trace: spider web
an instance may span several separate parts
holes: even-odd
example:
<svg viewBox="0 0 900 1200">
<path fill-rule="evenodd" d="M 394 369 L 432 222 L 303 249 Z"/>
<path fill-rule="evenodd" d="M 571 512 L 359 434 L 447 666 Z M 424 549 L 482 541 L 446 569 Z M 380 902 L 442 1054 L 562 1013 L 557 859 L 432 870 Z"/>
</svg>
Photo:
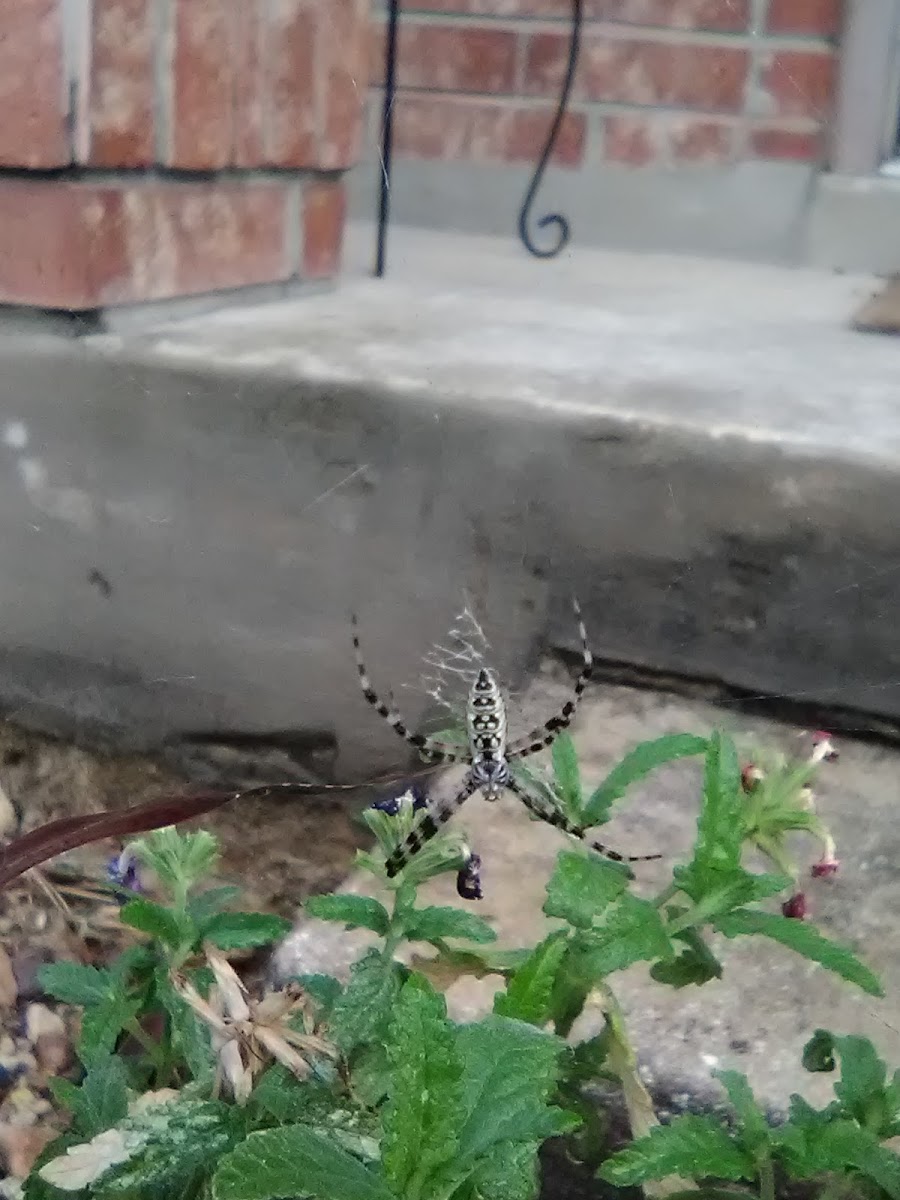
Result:
<svg viewBox="0 0 900 1200">
<path fill-rule="evenodd" d="M 455 616 L 443 641 L 435 642 L 423 656 L 423 669 L 417 683 L 402 685 L 413 690 L 422 691 L 438 706 L 447 712 L 456 721 L 463 720 L 465 713 L 465 696 L 480 670 L 491 662 L 492 646 L 476 614 L 470 597 L 464 592 L 462 609 Z"/>
</svg>

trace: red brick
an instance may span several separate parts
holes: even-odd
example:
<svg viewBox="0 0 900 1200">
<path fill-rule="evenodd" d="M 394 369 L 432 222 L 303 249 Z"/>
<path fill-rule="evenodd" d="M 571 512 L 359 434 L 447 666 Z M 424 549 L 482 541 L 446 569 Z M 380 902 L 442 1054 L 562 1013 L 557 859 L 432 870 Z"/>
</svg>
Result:
<svg viewBox="0 0 900 1200">
<path fill-rule="evenodd" d="M 368 0 L 327 0 L 327 4 L 322 8 L 318 58 L 324 79 L 324 104 L 322 136 L 318 165 L 325 169 L 340 169 L 353 165 L 359 156 L 362 133 L 363 110 L 368 76 Z"/>
<path fill-rule="evenodd" d="M 831 111 L 836 83 L 836 60 L 831 52 L 797 51 L 779 51 L 768 56 L 763 63 L 761 85 L 769 99 L 769 115 L 780 117 L 814 117 L 827 121 Z"/>
<path fill-rule="evenodd" d="M 93 0 L 90 90 L 87 117 L 86 146 L 81 159 L 96 167 L 144 167 L 152 164 L 155 156 L 154 108 L 155 100 L 154 62 L 154 0 Z"/>
<path fill-rule="evenodd" d="M 67 164 L 71 158 L 67 123 L 68 90 L 63 57 L 62 6 L 55 0 L 0 0 L 0 166 L 50 168 Z"/>
<path fill-rule="evenodd" d="M 584 7 L 584 20 L 604 20 L 646 26 L 724 31 L 742 31 L 747 28 L 749 17 L 749 0 L 586 0 Z M 570 18 L 572 10 L 571 0 L 415 0 L 415 9 L 453 14 L 521 17 Z"/>
<path fill-rule="evenodd" d="M 321 180 L 306 184 L 303 193 L 303 277 L 307 279 L 319 279 L 332 277 L 339 273 L 346 211 L 346 198 L 343 182 Z"/>
<path fill-rule="evenodd" d="M 236 14 L 236 58 L 234 72 L 234 117 L 232 163 L 239 167 L 259 166 L 266 161 L 265 134 L 267 100 L 268 26 L 266 18 L 267 0 L 240 0 Z"/>
<path fill-rule="evenodd" d="M 750 148 L 753 155 L 760 158 L 797 161 L 818 161 L 823 157 L 824 149 L 822 131 L 801 131 L 771 126 L 763 126 L 752 129 L 750 135 Z"/>
<path fill-rule="evenodd" d="M 555 111 L 552 107 L 535 108 L 508 101 L 484 100 L 475 97 L 404 94 L 398 98 L 395 109 L 394 148 L 397 155 L 422 159 L 461 160 L 485 163 L 535 162 L 544 147 Z M 586 120 L 583 113 L 570 110 L 566 113 L 551 159 L 558 166 L 575 167 L 583 161 L 586 136 Z"/>
<path fill-rule="evenodd" d="M 276 166 L 289 167 L 311 167 L 317 165 L 320 126 L 317 93 L 317 7 L 308 0 L 275 0 L 270 20 L 269 37 L 270 57 L 267 71 L 270 90 L 268 102 L 267 161 Z"/>
<path fill-rule="evenodd" d="M 508 94 L 514 90 L 517 36 L 513 30 L 483 26 L 419 24 L 408 20 L 400 26 L 397 67 L 398 85 L 402 87 L 495 94 Z M 382 26 L 374 26 L 371 42 L 373 58 L 370 68 L 372 82 L 384 83 L 384 38 Z"/>
<path fill-rule="evenodd" d="M 168 164 L 184 169 L 218 169 L 230 164 L 232 150 L 236 31 L 236 9 L 231 0 L 175 0 L 174 19 L 174 55 L 172 67 L 172 99 L 171 104 L 172 144 Z"/>
<path fill-rule="evenodd" d="M 604 124 L 605 160 L 632 166 L 659 165 L 668 166 L 685 164 L 722 163 L 730 160 L 733 151 L 734 129 L 726 122 L 702 118 L 687 114 L 631 114 L 619 113 L 607 115 Z"/>
<path fill-rule="evenodd" d="M 709 45 L 601 36 L 586 39 L 576 82 L 576 95 L 593 100 L 654 106 L 663 105 L 733 112 L 743 109 L 749 53 L 742 49 Z M 556 95 L 561 85 L 568 52 L 568 39 L 563 35 L 548 32 L 534 35 L 527 46 L 524 89 L 531 94 Z"/>
<path fill-rule="evenodd" d="M 141 184 L 115 186 L 40 180 L 0 180 L 0 301 L 43 307 L 81 309 L 187 295 L 284 279 L 290 274 L 285 252 L 285 193 L 281 185 Z"/>
<path fill-rule="evenodd" d="M 767 27 L 770 32 L 781 34 L 798 34 L 831 38 L 838 35 L 841 25 L 842 0 L 769 0 Z"/>
</svg>

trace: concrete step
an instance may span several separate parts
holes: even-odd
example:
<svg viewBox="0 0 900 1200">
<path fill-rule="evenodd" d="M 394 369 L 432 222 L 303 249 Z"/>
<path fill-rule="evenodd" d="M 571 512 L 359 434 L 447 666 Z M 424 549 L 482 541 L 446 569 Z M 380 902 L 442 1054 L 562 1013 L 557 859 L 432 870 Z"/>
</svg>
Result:
<svg viewBox="0 0 900 1200">
<path fill-rule="evenodd" d="M 189 739 L 273 739 L 301 759 L 313 744 L 344 779 L 397 763 L 396 747 L 359 698 L 347 626 L 348 609 L 357 608 L 373 672 L 385 689 L 419 677 L 421 657 L 469 596 L 491 637 L 497 664 L 513 684 L 545 645 L 574 645 L 568 595 L 578 592 L 598 656 L 657 670 L 715 679 L 750 693 L 788 696 L 892 719 L 900 718 L 900 525 L 900 349 L 894 341 L 851 332 L 847 320 L 874 285 L 871 279 L 734 263 L 570 249 L 560 261 L 533 261 L 511 242 L 394 230 L 386 281 L 364 276 L 373 231 L 356 229 L 346 281 L 336 291 L 185 316 L 162 313 L 81 339 L 15 327 L 0 335 L 0 529 L 2 533 L 0 702 L 22 722 L 145 749 Z M 400 693 L 415 718 L 426 703 L 421 689 Z"/>
</svg>

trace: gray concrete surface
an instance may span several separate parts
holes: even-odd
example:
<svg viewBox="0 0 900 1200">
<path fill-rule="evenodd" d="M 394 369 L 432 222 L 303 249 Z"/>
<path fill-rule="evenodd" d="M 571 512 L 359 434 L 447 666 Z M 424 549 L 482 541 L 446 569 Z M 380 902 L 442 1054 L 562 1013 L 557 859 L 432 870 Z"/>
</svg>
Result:
<svg viewBox="0 0 900 1200">
<path fill-rule="evenodd" d="M 817 179 L 808 230 L 808 259 L 815 265 L 847 270 L 869 270 L 887 276 L 900 271 L 900 180 L 872 174 L 860 175 L 823 174 Z"/>
<path fill-rule="evenodd" d="M 357 695 L 346 612 L 357 607 L 376 680 L 397 689 L 469 593 L 494 641 L 497 665 L 512 682 L 547 644 L 572 646 L 567 595 L 580 594 L 598 656 L 896 718 L 900 715 L 900 638 L 895 617 L 900 586 L 900 424 L 895 343 L 850 332 L 846 321 L 873 286 L 871 279 L 711 261 L 573 249 L 557 262 L 535 262 L 512 243 L 395 231 L 387 281 L 363 278 L 373 232 L 364 228 L 351 238 L 349 277 L 337 292 L 75 339 L 17 328 L 0 338 L 1 705 L 6 714 L 35 727 L 141 749 L 221 741 L 284 748 L 288 756 L 356 779 L 397 762 L 398 749 Z"/>
<path fill-rule="evenodd" d="M 534 207 L 533 222 L 548 213 L 563 213 L 571 226 L 575 247 L 717 256 L 786 264 L 806 261 L 806 238 L 814 194 L 815 170 L 801 163 L 751 161 L 722 165 L 624 167 L 602 163 L 586 165 L 576 171 L 549 169 Z M 392 213 L 396 223 L 431 230 L 515 239 L 519 212 L 533 173 L 533 166 L 476 164 L 462 161 L 421 161 L 399 158 L 393 162 Z M 378 146 L 373 131 L 368 159 L 349 174 L 350 211 L 357 220 L 370 220 L 376 212 L 380 165 L 373 148 Z M 545 235 L 534 229 L 538 246 Z"/>
<path fill-rule="evenodd" d="M 861 1032 L 873 1039 L 893 1069 L 900 1064 L 900 840 L 896 820 L 900 758 L 897 751 L 840 740 L 841 760 L 820 769 L 815 805 L 835 833 L 842 870 L 833 879 L 810 880 L 807 867 L 821 856 L 819 845 L 799 835 L 792 845 L 813 918 L 824 933 L 853 947 L 884 982 L 886 999 L 875 1000 L 764 939 L 714 940 L 725 968 L 722 980 L 676 992 L 651 981 L 644 965 L 614 977 L 648 1084 L 678 1104 L 721 1100 L 711 1071 L 728 1066 L 746 1072 L 759 1095 L 777 1111 L 796 1090 L 818 1105 L 831 1098 L 828 1077 L 807 1075 L 800 1066 L 802 1046 L 817 1026 L 840 1033 Z M 495 924 L 503 948 L 534 944 L 551 925 L 541 912 L 545 884 L 566 838 L 533 821 L 509 794 L 494 805 L 474 797 L 456 819 L 484 860 L 485 899 L 471 908 Z M 574 726 L 586 786 L 597 782 L 637 741 L 671 732 L 705 732 L 725 727 L 741 742 L 798 753 L 806 746 L 797 729 L 708 704 L 619 687 L 591 687 Z M 664 852 L 665 861 L 636 866 L 639 891 L 648 897 L 658 893 L 691 850 L 699 793 L 700 763 L 684 762 L 661 768 L 619 806 L 620 812 L 600 833 L 601 839 L 625 853 Z M 302 919 L 279 951 L 279 971 L 345 971 L 369 936 L 345 933 L 339 925 Z M 550 715 L 564 699 L 571 682 L 559 669 L 545 671 L 530 690 L 514 729 L 524 729 L 537 714 Z M 457 1019 L 470 1019 L 491 1008 L 497 978 L 457 980 L 447 994 Z M 458 903 L 450 876 L 423 888 L 422 902 Z M 359 872 L 348 880 L 344 889 L 374 895 L 372 877 Z M 594 1011 L 586 1013 L 575 1033 L 580 1037 L 599 1027 L 602 1017 Z"/>
</svg>

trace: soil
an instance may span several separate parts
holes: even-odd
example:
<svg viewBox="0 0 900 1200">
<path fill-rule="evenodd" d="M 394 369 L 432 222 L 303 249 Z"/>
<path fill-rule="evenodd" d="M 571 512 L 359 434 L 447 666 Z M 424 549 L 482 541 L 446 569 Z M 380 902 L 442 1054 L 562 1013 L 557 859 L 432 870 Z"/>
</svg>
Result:
<svg viewBox="0 0 900 1200">
<path fill-rule="evenodd" d="M 66 959 L 102 965 L 115 956 L 132 935 L 118 920 L 118 908 L 100 888 L 108 859 L 122 847 L 109 841 L 81 848 L 33 872 L 0 894 L 0 1197 L 17 1195 L 17 1183 L 60 1125 L 48 1090 L 48 1078 L 71 1067 L 75 1013 L 42 994 L 37 975 L 42 963 Z M 356 849 L 366 843 L 365 829 L 354 819 L 361 800 L 353 794 L 330 797 L 251 799 L 230 804 L 197 822 L 218 837 L 222 854 L 214 882 L 241 885 L 243 907 L 295 917 L 299 903 L 311 893 L 332 890 L 349 872 Z M 139 804 L 196 786 L 197 782 L 150 758 L 107 757 L 27 732 L 0 721 L 0 838 L 4 842 L 56 818 Z M 243 786 L 241 763 L 219 763 L 216 782 L 229 787 Z"/>
</svg>

